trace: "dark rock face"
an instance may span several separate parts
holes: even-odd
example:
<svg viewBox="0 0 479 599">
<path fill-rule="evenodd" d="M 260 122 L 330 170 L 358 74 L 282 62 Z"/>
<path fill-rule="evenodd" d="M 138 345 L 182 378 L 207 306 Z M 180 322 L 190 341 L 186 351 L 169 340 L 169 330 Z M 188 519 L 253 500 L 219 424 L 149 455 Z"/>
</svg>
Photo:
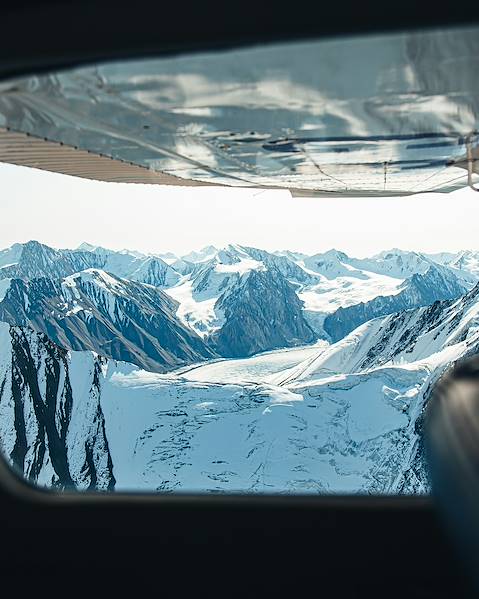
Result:
<svg viewBox="0 0 479 599">
<path fill-rule="evenodd" d="M 3 358 L 0 362 L 0 401 L 3 405 L 1 423 L 3 450 L 7 452 L 11 462 L 29 481 L 62 489 L 75 487 L 81 489 L 113 490 L 115 483 L 111 458 L 105 433 L 105 424 L 100 402 L 100 377 L 104 359 L 89 353 L 81 358 L 82 394 L 73 388 L 71 377 L 71 363 L 68 352 L 56 346 L 44 335 L 23 327 L 11 327 L 2 323 L 1 337 Z M 73 422 L 73 414 L 79 401 L 83 422 Z"/>
<path fill-rule="evenodd" d="M 277 270 L 287 279 L 291 282 L 302 284 L 309 284 L 319 282 L 319 276 L 312 275 L 299 266 L 292 260 L 285 256 L 273 254 L 264 250 L 250 247 L 243 247 L 244 250 L 254 259 L 262 262 L 266 266 Z"/>
<path fill-rule="evenodd" d="M 275 269 L 264 270 L 252 270 L 247 276 L 242 278 L 226 293 L 219 298 L 215 307 L 223 311 L 225 323 L 211 338 L 218 352 L 225 357 L 241 357 L 253 355 L 258 352 L 313 342 L 316 335 L 304 319 L 301 301 L 297 296 L 292 285 Z"/>
<path fill-rule="evenodd" d="M 374 318 L 413 308 L 432 304 L 436 301 L 456 298 L 464 294 L 467 290 L 461 281 L 453 274 L 442 268 L 431 266 L 423 275 L 415 274 L 404 282 L 401 292 L 396 295 L 386 296 L 379 296 L 370 301 L 339 309 L 325 318 L 323 327 L 333 342 L 340 340 L 360 325 Z"/>
<path fill-rule="evenodd" d="M 57 344 L 66 349 L 79 350 L 92 350 L 104 356 L 132 363 L 150 371 L 163 372 L 193 362 L 215 357 L 215 353 L 208 346 L 196 333 L 185 326 L 175 317 L 177 303 L 160 290 L 147 285 L 116 278 L 101 271 L 87 271 L 62 282 L 44 278 L 34 279 L 28 282 L 17 279 L 12 280 L 9 289 L 0 305 L 0 320 L 13 325 L 28 325 L 44 333 Z"/>
<path fill-rule="evenodd" d="M 144 283 L 158 287 L 167 287 L 176 284 L 180 277 L 178 273 L 162 260 L 155 257 L 148 257 L 143 260 L 136 270 L 134 270 L 128 277 L 135 281 Z M 136 266 L 134 263 L 133 268 Z"/>
</svg>

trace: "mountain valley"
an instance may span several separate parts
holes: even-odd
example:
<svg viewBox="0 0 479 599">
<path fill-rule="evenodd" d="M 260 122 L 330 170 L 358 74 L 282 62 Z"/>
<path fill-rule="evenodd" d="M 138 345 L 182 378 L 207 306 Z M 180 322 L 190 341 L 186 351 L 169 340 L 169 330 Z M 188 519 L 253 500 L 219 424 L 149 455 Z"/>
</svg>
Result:
<svg viewBox="0 0 479 599">
<path fill-rule="evenodd" d="M 479 252 L 430 255 L 393 249 L 363 260 L 335 250 L 309 256 L 301 252 L 265 250 L 238 245 L 216 248 L 212 246 L 181 256 L 170 253 L 151 255 L 125 250 L 120 252 L 83 244 L 78 249 L 57 250 L 33 241 L 0 251 L 0 436 L 2 451 L 14 468 L 34 484 L 61 489 L 133 490 L 277 493 L 423 493 L 429 489 L 422 448 L 420 421 L 433 383 L 452 363 L 479 350 Z"/>
</svg>

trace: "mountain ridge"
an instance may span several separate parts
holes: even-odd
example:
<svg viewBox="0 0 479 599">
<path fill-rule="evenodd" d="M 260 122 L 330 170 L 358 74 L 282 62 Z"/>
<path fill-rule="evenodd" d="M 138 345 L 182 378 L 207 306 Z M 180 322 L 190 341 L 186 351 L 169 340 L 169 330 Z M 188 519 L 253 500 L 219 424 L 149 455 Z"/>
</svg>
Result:
<svg viewBox="0 0 479 599">
<path fill-rule="evenodd" d="M 324 329 L 334 343 L 362 324 L 374 318 L 412 308 L 430 304 L 438 300 L 453 299 L 467 292 L 467 288 L 455 275 L 440 267 L 431 265 L 424 274 L 414 274 L 398 288 L 402 290 L 398 294 L 387 296 L 379 296 L 365 303 L 361 303 L 347 307 L 341 307 L 335 312 L 327 316 L 324 321 Z"/>
<path fill-rule="evenodd" d="M 0 300 L 4 300 L 12 281 L 20 279 L 27 281 L 44 277 L 57 282 L 93 269 L 107 272 L 112 277 L 161 289 L 174 303 L 169 306 L 180 328 L 186 327 L 201 338 L 207 346 L 218 342 L 222 355 L 242 357 L 249 355 L 254 347 L 260 352 L 279 348 L 284 344 L 305 344 L 322 338 L 336 341 L 368 319 L 462 294 L 479 279 L 474 273 L 473 252 L 467 253 L 468 260 L 459 260 L 444 253 L 437 259 L 453 265 L 439 264 L 423 253 L 395 249 L 383 251 L 371 258 L 351 258 L 344 252 L 334 249 L 310 256 L 296 252 L 272 252 L 244 245 L 230 244 L 220 248 L 211 245 L 181 257 L 171 253 L 163 254 L 167 263 L 157 254 L 145 254 L 131 250 L 114 251 L 83 242 L 76 250 L 57 250 L 31 240 L 0 252 Z M 247 313 L 243 296 L 235 292 L 250 277 L 257 282 L 256 290 L 249 284 L 250 297 L 263 298 L 264 308 L 255 311 L 256 322 Z M 106 348 L 105 355 L 126 359 L 150 369 L 155 366 L 144 358 L 139 359 Z M 56 306 L 49 306 L 50 312 L 61 314 Z M 80 314 L 81 307 L 72 305 L 71 309 Z M 99 343 L 87 348 L 101 350 Z M 295 318 L 299 329 L 293 334 Z M 254 343 L 254 335 L 263 342 Z M 242 319 L 233 316 L 242 312 Z M 9 322 L 15 322 L 11 313 Z M 265 282 L 270 286 L 266 293 Z M 282 328 L 285 334 L 276 333 Z"/>
<path fill-rule="evenodd" d="M 47 335 L 60 346 L 72 350 L 91 350 L 110 358 L 129 361 L 148 370 L 160 371 L 216 356 L 214 352 L 191 329 L 187 329 L 175 316 L 177 304 L 157 287 L 118 278 L 97 269 L 90 269 L 57 281 L 44 277 L 30 280 L 12 279 L 9 288 L 0 304 L 0 319 L 12 325 L 31 326 Z"/>
</svg>

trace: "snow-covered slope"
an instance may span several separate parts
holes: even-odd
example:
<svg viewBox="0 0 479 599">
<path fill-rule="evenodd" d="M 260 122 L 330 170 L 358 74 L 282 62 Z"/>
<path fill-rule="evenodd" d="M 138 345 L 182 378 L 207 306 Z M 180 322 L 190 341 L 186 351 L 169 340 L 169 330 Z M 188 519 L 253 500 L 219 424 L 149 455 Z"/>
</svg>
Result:
<svg viewBox="0 0 479 599">
<path fill-rule="evenodd" d="M 180 280 L 181 275 L 169 265 L 161 259 L 157 257 L 150 256 L 140 260 L 140 264 L 132 263 L 132 269 L 125 275 L 128 279 L 162 288 L 174 286 Z M 114 270 L 108 267 L 108 262 L 105 266 L 107 271 L 115 272 Z"/>
<path fill-rule="evenodd" d="M 454 265 L 439 265 L 431 257 L 415 252 L 395 249 L 379 253 L 371 258 L 358 259 L 349 257 L 345 253 L 334 250 L 303 259 L 300 263 L 324 276 L 319 284 L 304 287 L 298 294 L 305 304 L 305 309 L 312 324 L 318 323 L 317 330 L 321 330 L 325 315 L 333 312 L 338 309 L 358 305 L 364 304 L 379 297 L 389 297 L 384 303 L 393 305 L 392 312 L 421 303 L 403 303 L 404 299 L 390 297 L 400 294 L 405 284 L 410 287 L 414 287 L 414 277 L 419 275 L 417 285 L 421 280 L 420 275 L 425 275 L 431 269 L 430 273 L 440 270 L 443 280 L 430 281 L 430 289 L 427 300 L 420 300 L 425 303 L 444 298 L 444 286 L 453 285 L 457 295 L 471 288 L 478 281 L 478 276 L 466 270 L 462 270 Z M 438 294 L 434 298 L 434 285 L 438 283 Z M 352 323 L 351 330 L 360 324 L 359 320 Z M 379 315 L 379 313 L 370 315 L 366 319 Z"/>
<path fill-rule="evenodd" d="M 376 273 L 402 279 L 408 278 L 415 274 L 424 274 L 432 264 L 432 260 L 423 254 L 411 251 L 406 251 L 396 248 L 381 252 L 370 258 L 360 259 L 349 259 L 349 262 L 359 268 L 369 270 Z"/>
<path fill-rule="evenodd" d="M 420 408 L 427 371 L 358 376 L 339 383 L 322 381 L 302 391 L 266 383 L 193 381 L 181 376 L 148 373 L 125 363 L 106 362 L 90 352 L 68 352 L 58 349 L 42 335 L 29 330 L 1 324 L 0 398 L 2 451 L 31 480 L 47 486 L 128 490 L 308 493 L 355 492 L 406 492 L 421 489 L 422 482 L 410 476 L 417 440 L 413 423 Z M 18 421 L 19 413 L 26 417 Z"/>
<path fill-rule="evenodd" d="M 356 328 L 362 323 L 377 317 L 414 307 L 432 304 L 435 300 L 451 299 L 456 298 L 465 293 L 468 288 L 463 280 L 459 278 L 448 269 L 438 265 L 431 265 L 424 274 L 414 274 L 397 288 L 397 293 L 384 296 L 380 295 L 366 302 L 361 302 L 357 304 L 338 308 L 334 313 L 327 315 L 323 323 L 324 330 L 332 341 L 337 341 Z"/>
<path fill-rule="evenodd" d="M 343 252 L 336 250 L 310 256 L 295 252 L 271 252 L 251 247 L 230 245 L 221 250 L 210 246 L 197 253 L 193 252 L 186 257 L 190 260 L 197 260 L 195 266 L 184 269 L 185 277 L 179 284 L 168 289 L 168 293 L 179 302 L 178 316 L 202 336 L 217 332 L 223 324 L 223 314 L 216 308 L 219 296 L 236 284 L 239 277 L 252 270 L 278 271 L 294 288 L 303 305 L 304 317 L 319 337 L 339 338 L 369 318 L 405 308 L 423 304 L 462 293 L 473 286 L 478 279 L 474 273 L 461 269 L 456 265 L 444 265 L 436 263 L 432 258 L 420 253 L 395 249 L 381 253 L 371 258 L 359 259 L 349 257 Z M 331 335 L 331 330 L 324 330 L 324 322 L 328 315 L 342 308 L 347 308 L 357 306 L 352 312 L 364 312 L 363 316 L 352 316 L 347 327 Z M 430 268 L 428 277 L 431 281 L 431 290 L 412 302 L 413 288 L 420 286 L 421 276 L 425 277 Z M 434 269 L 440 269 L 443 281 L 432 281 Z M 363 306 L 376 298 L 381 298 L 374 310 Z M 448 280 L 456 289 L 445 295 Z M 438 283 L 437 295 L 434 294 L 433 283 Z M 402 293 L 405 285 L 410 288 L 408 293 Z M 337 321 L 342 312 L 330 319 Z M 415 284 L 414 276 L 420 277 Z"/>
<path fill-rule="evenodd" d="M 76 250 L 61 249 L 57 250 L 35 241 L 30 241 L 24 244 L 16 244 L 0 253 L 0 280 L 4 278 L 21 278 L 26 280 L 41 277 L 47 277 L 59 279 L 89 268 L 99 268 L 120 277 L 161 287 L 175 285 L 181 277 L 180 273 L 175 270 L 158 256 L 148 256 L 132 251 L 123 251 L 117 252 L 85 243 L 81 244 Z"/>
<path fill-rule="evenodd" d="M 465 284 L 471 286 L 477 282 L 479 278 L 479 271 L 475 273 L 468 269 L 457 265 L 451 258 L 455 255 L 445 252 L 438 254 L 427 254 L 395 248 L 393 249 L 381 252 L 370 258 L 359 259 L 349 258 L 348 263 L 358 268 L 380 274 L 402 279 L 410 278 L 415 274 L 425 274 L 431 266 L 444 266 L 449 273 L 454 275 Z"/>
<path fill-rule="evenodd" d="M 232 246 L 222 250 L 215 250 L 215 254 L 205 256 L 200 252 L 202 259 L 193 268 L 190 274 L 183 279 L 179 284 L 166 290 L 168 294 L 179 303 L 177 316 L 200 335 L 204 337 L 211 334 L 223 325 L 223 313 L 216 307 L 219 297 L 223 295 L 243 278 L 247 277 L 252 270 L 265 268 L 261 262 L 252 259 L 248 254 Z"/>
<path fill-rule="evenodd" d="M 298 380 L 302 381 L 371 370 L 378 367 L 400 365 L 406 367 L 413 363 L 421 362 L 431 370 L 437 367 L 446 365 L 462 356 L 477 351 L 479 343 L 479 283 L 468 293 L 456 300 L 437 301 L 428 306 L 400 312 L 381 318 L 373 319 L 359 327 L 343 339 L 332 345 L 325 352 L 319 352 L 317 357 L 304 362 L 291 370 L 274 378 L 275 382 L 283 384 Z"/>
<path fill-rule="evenodd" d="M 359 259 L 349 257 L 343 252 L 336 250 L 310 256 L 297 252 L 270 252 L 256 248 L 231 244 L 219 249 L 211 245 L 197 252 L 191 252 L 181 258 L 170 252 L 153 255 L 146 255 L 132 250 L 114 251 L 84 243 L 75 250 L 55 250 L 37 242 L 17 244 L 0 253 L 0 280 L 15 278 L 29 279 L 42 276 L 61 278 L 89 268 L 98 268 L 122 278 L 153 285 L 165 289 L 179 304 L 177 315 L 183 323 L 203 337 L 216 333 L 223 324 L 223 313 L 215 307 L 220 296 L 237 283 L 239 278 L 254 270 L 277 271 L 293 286 L 303 304 L 304 317 L 319 337 L 329 337 L 323 327 L 326 316 L 340 309 L 366 303 L 378 297 L 398 295 L 405 280 L 417 274 L 422 275 L 434 264 L 460 280 L 465 288 L 470 288 L 479 279 L 479 272 L 475 271 L 474 252 L 463 252 L 461 257 L 446 253 L 438 254 L 436 258 L 415 252 L 393 249 L 369 258 Z M 395 310 L 405 306 L 392 300 L 387 300 Z M 360 323 L 358 319 L 353 319 L 349 330 Z M 435 299 L 443 297 L 440 293 Z"/>
<path fill-rule="evenodd" d="M 119 252 L 115 252 L 101 248 L 93 250 L 99 268 L 120 277 L 162 288 L 174 285 L 180 280 L 181 274 L 159 256 L 148 256 L 129 251 Z"/>
<path fill-rule="evenodd" d="M 464 272 L 468 272 L 477 277 L 479 277 L 479 252 L 469 251 L 462 251 L 455 256 L 445 262 L 447 266 L 458 269 Z"/>
<path fill-rule="evenodd" d="M 22 244 L 16 243 L 10 247 L 0 251 L 0 269 L 18 264 L 19 260 L 20 260 L 23 248 Z"/>
<path fill-rule="evenodd" d="M 263 263 L 266 268 L 278 270 L 288 281 L 297 286 L 312 285 L 319 283 L 321 279 L 316 273 L 307 271 L 301 263 L 301 261 L 292 260 L 289 256 L 279 255 L 255 248 L 249 247 L 242 247 L 243 251 L 256 260 Z"/>
<path fill-rule="evenodd" d="M 222 356 L 246 356 L 256 352 L 312 342 L 316 336 L 304 319 L 301 302 L 296 295 L 295 289 L 277 266 L 285 266 L 281 257 L 271 255 L 271 260 L 258 250 L 236 246 L 229 246 L 216 252 L 212 258 L 200 262 L 192 273 L 180 284 L 167 290 L 168 294 L 180 303 L 177 314 L 180 319 L 204 337 L 208 337 Z M 296 264 L 290 263 L 293 270 L 302 271 Z"/>
<path fill-rule="evenodd" d="M 85 364 L 87 374 L 92 363 L 100 363 L 94 388 L 98 391 L 105 432 L 98 449 L 94 476 L 119 490 L 135 489 L 230 492 L 395 493 L 423 492 L 429 489 L 422 454 L 421 417 L 433 383 L 453 361 L 479 350 L 479 285 L 459 299 L 444 301 L 369 321 L 335 344 L 268 353 L 245 360 L 223 360 L 162 375 L 146 372 L 126 363 L 103 362 L 88 352 L 77 354 L 57 349 L 41 335 L 3 325 L 0 409 L 5 410 L 2 421 L 7 454 L 31 475 L 30 461 L 18 462 L 18 430 L 13 401 L 30 402 L 30 389 L 15 399 L 11 373 L 18 367 L 30 369 L 28 379 L 35 381 L 38 373 L 42 382 L 44 346 L 49 346 L 50 355 L 63 358 L 73 396 L 91 389 L 91 375 L 81 376 L 81 367 L 68 364 Z M 82 461 L 85 436 L 98 424 L 98 412 L 87 411 L 68 431 L 65 451 L 60 443 L 58 455 L 68 457 L 68 472 L 76 472 L 69 458 L 76 446 L 81 455 L 75 458 L 75 465 Z M 38 481 L 46 485 L 54 475 L 46 457 L 44 462 L 35 461 Z M 55 385 L 40 383 L 38 388 L 57 397 L 63 397 Z M 36 410 L 29 425 L 35 432 L 44 412 Z M 12 339 L 22 335 L 26 340 L 12 345 Z M 25 455 L 34 449 L 28 441 Z M 83 488 L 71 474 L 72 483 Z"/>
<path fill-rule="evenodd" d="M 145 376 L 141 371 L 112 373 L 102 399 L 117 489 L 153 489 L 165 491 L 184 491 L 306 493 L 364 492 L 369 493 L 408 492 L 425 490 L 425 481 L 410 473 L 416 457 L 418 440 L 414 424 L 421 409 L 428 373 L 424 368 L 421 372 L 401 371 L 351 378 L 340 383 L 327 383 L 299 391 L 267 384 L 196 382 L 156 375 Z"/>
<path fill-rule="evenodd" d="M 64 277 L 84 269 L 100 266 L 97 256 L 93 252 L 76 250 L 57 250 L 36 241 L 30 241 L 24 244 L 16 244 L 0 253 L 0 280 L 7 278 L 16 278 L 29 279 L 41 276 L 47 276 L 53 278 L 59 278 Z"/>
<path fill-rule="evenodd" d="M 323 253 L 317 254 L 303 259 L 302 264 L 306 269 L 322 276 L 329 280 L 344 276 L 361 279 L 367 278 L 361 270 L 356 268 L 349 264 L 350 260 L 348 256 L 343 252 L 333 249 Z"/>
<path fill-rule="evenodd" d="M 89 352 L 68 352 L 57 347 L 44 335 L 27 328 L 11 327 L 5 323 L 0 323 L 0 441 L 1 451 L 26 478 L 43 486 L 64 488 L 73 486 L 79 489 L 113 490 L 115 484 L 101 403 L 101 378 L 107 361 Z"/>
<path fill-rule="evenodd" d="M 361 278 L 346 276 L 339 276 L 334 279 L 322 278 L 319 283 L 302 287 L 298 292 L 298 296 L 303 303 L 305 317 L 309 324 L 317 333 L 319 337 L 328 336 L 324 328 L 324 322 L 327 316 L 339 309 L 362 304 L 381 296 L 393 296 L 399 293 L 404 280 L 365 271 L 361 271 L 365 276 Z"/>
<path fill-rule="evenodd" d="M 204 247 L 198 251 L 192 251 L 180 257 L 183 261 L 194 263 L 204 262 L 209 260 L 213 258 L 219 250 L 215 246 L 209 245 Z"/>
<path fill-rule="evenodd" d="M 184 326 L 176 317 L 177 304 L 157 287 L 118 278 L 98 269 L 89 269 L 61 280 L 38 278 L 27 281 L 12 278 L 0 304 L 0 320 L 17 325 L 29 325 L 46 334 L 63 348 L 77 350 L 93 350 L 105 356 L 134 363 L 146 369 L 160 372 L 216 356 L 214 352 L 190 329 Z"/>
<path fill-rule="evenodd" d="M 227 381 L 231 383 L 242 382 L 255 383 L 268 382 L 273 374 L 278 373 L 297 365 L 305 360 L 314 358 L 328 347 L 328 343 L 324 341 L 319 341 L 313 345 L 276 350 L 260 353 L 247 358 L 225 359 L 212 360 L 202 364 L 181 368 L 173 373 L 189 380 L 197 381 L 223 383 Z"/>
</svg>

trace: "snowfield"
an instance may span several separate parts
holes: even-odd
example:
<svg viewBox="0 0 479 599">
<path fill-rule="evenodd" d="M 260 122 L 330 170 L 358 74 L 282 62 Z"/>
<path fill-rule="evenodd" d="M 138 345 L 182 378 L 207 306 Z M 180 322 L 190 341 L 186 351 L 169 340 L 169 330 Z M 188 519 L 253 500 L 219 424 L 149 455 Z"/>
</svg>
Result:
<svg viewBox="0 0 479 599">
<path fill-rule="evenodd" d="M 40 485 L 122 490 L 263 493 L 363 493 L 424 492 L 427 488 L 420 472 L 413 473 L 419 442 L 415 425 L 423 405 L 431 373 L 425 365 L 386 367 L 367 372 L 337 375 L 282 385 L 238 379 L 234 382 L 189 380 L 195 370 L 182 374 L 154 374 L 128 364 L 100 359 L 91 352 L 69 352 L 56 348 L 43 334 L 2 324 L 0 328 L 2 347 L 0 358 L 0 435 L 3 453 L 18 468 L 18 442 L 25 430 L 28 443 L 21 469 L 27 477 Z M 266 354 L 242 361 L 230 360 L 196 368 L 201 377 L 226 375 L 231 362 L 240 362 L 244 378 L 262 378 L 273 369 L 307 360 L 328 349 L 320 346 Z M 37 381 L 25 378 L 25 362 L 20 358 L 26 351 L 36 358 Z M 46 401 L 46 388 L 58 388 L 53 406 L 44 413 L 39 406 Z M 25 424 L 21 428 L 15 414 L 20 401 Z M 37 387 L 41 397 L 32 402 L 32 394 Z"/>
<path fill-rule="evenodd" d="M 246 359 L 228 359 L 215 361 L 179 370 L 178 374 L 189 380 L 218 383 L 231 382 L 229 383 L 243 382 L 260 383 L 269 381 L 272 375 L 294 366 L 308 359 L 315 358 L 323 352 L 328 346 L 328 342 L 320 341 L 313 345 L 297 348 L 291 348 L 262 353 Z"/>
<path fill-rule="evenodd" d="M 404 475 L 412 461 L 418 440 L 413 433 L 415 417 L 421 408 L 429 372 L 425 367 L 416 370 L 390 369 L 370 375 L 353 375 L 293 389 L 264 384 L 233 383 L 229 384 L 202 383 L 135 371 L 125 375 L 111 372 L 102 395 L 102 404 L 117 490 L 141 489 L 171 491 L 340 493 L 345 492 L 400 492 L 404 483 Z M 418 484 L 408 490 L 425 491 L 423 481 L 414 481 Z"/>
<path fill-rule="evenodd" d="M 215 295 L 210 297 L 196 298 L 194 293 L 192 281 L 187 280 L 178 285 L 167 290 L 168 295 L 178 302 L 179 306 L 176 315 L 185 325 L 189 326 L 199 335 L 203 337 L 220 327 L 222 323 L 222 319 L 214 307 L 219 296 Z"/>
<path fill-rule="evenodd" d="M 314 312 L 329 313 L 334 311 L 338 308 L 356 304 L 368 301 L 380 295 L 395 295 L 400 292 L 400 287 L 404 279 L 366 272 L 368 278 L 360 279 L 344 276 L 338 277 L 333 280 L 324 280 L 304 291 L 298 292 L 299 298 L 304 301 L 306 311 Z"/>
</svg>

